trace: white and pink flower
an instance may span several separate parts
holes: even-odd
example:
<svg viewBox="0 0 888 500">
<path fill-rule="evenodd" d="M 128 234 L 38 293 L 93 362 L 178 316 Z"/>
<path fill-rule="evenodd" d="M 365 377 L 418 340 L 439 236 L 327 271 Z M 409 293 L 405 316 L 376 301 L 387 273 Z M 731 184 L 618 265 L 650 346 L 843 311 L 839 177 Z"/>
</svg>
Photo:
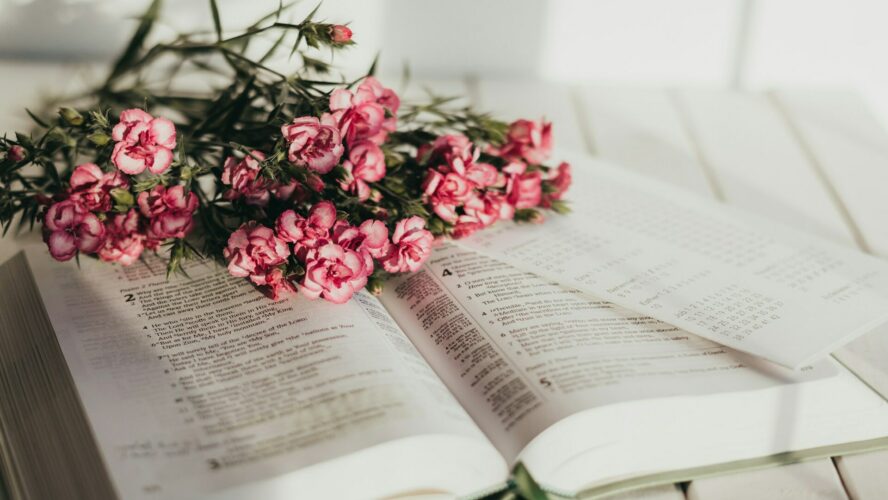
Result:
<svg viewBox="0 0 888 500">
<path fill-rule="evenodd" d="M 438 137 L 432 144 L 420 148 L 418 155 L 421 159 L 425 158 L 426 163 L 431 167 L 443 173 L 455 173 L 461 176 L 466 176 L 468 168 L 476 162 L 480 154 L 480 149 L 471 142 L 464 134 L 451 134 Z"/>
<path fill-rule="evenodd" d="M 346 249 L 353 250 L 359 253 L 364 260 L 365 273 L 369 276 L 375 268 L 374 259 L 383 259 L 388 255 L 391 245 L 388 236 L 388 229 L 382 221 L 374 220 L 366 220 L 359 226 L 353 226 L 344 221 L 337 221 L 332 230 L 332 241 Z"/>
<path fill-rule="evenodd" d="M 464 206 L 464 212 L 471 220 L 476 221 L 483 227 L 489 226 L 502 218 L 512 218 L 508 216 L 514 213 L 512 209 L 508 208 L 509 205 L 501 194 L 489 191 L 486 191 L 469 199 Z"/>
<path fill-rule="evenodd" d="M 474 186 L 466 177 L 454 172 L 443 174 L 435 170 L 429 170 L 423 183 L 422 187 L 434 212 L 442 219 L 448 222 L 454 222 L 458 215 L 456 209 L 470 199 L 474 191 Z"/>
<path fill-rule="evenodd" d="M 381 262 L 385 270 L 392 273 L 418 270 L 431 254 L 434 238 L 431 232 L 425 229 L 425 220 L 417 216 L 400 220 L 396 225 L 392 238 L 392 244 L 387 254 Z"/>
<path fill-rule="evenodd" d="M 388 229 L 383 221 L 375 220 L 366 220 L 358 226 L 352 226 L 344 222 L 336 224 L 333 229 L 333 241 L 341 246 L 345 248 L 354 250 L 365 251 L 374 258 L 380 259 L 385 257 L 388 253 L 391 245 L 388 238 Z"/>
<path fill-rule="evenodd" d="M 112 130 L 112 138 L 116 143 L 112 153 L 111 160 L 120 171 L 130 175 L 136 175 L 141 173 L 147 168 L 151 173 L 160 174 L 167 170 L 171 165 L 173 158 L 173 150 L 176 146 L 176 133 L 174 124 L 166 118 L 156 118 L 142 110 L 133 108 L 123 111 L 120 116 L 120 121 Z"/>
<path fill-rule="evenodd" d="M 386 173 L 386 166 L 384 153 L 379 146 L 370 141 L 362 141 L 351 147 L 349 153 L 349 159 L 344 162 L 343 166 L 348 175 L 345 180 L 340 182 L 340 186 L 345 190 L 354 194 L 362 201 L 367 200 L 371 195 L 371 189 L 368 183 L 381 181 Z"/>
<path fill-rule="evenodd" d="M 292 210 L 286 210 L 278 218 L 276 222 L 276 229 L 278 236 L 286 242 L 294 244 L 295 255 L 302 261 L 312 257 L 313 253 L 320 247 L 328 243 L 331 238 L 331 230 L 336 222 L 336 209 L 332 202 L 326 201 L 320 201 L 310 209 L 308 218 L 303 217 Z"/>
<path fill-rule="evenodd" d="M 103 172 L 96 164 L 86 163 L 78 166 L 73 170 L 70 180 L 69 198 L 80 202 L 90 211 L 107 212 L 112 206 L 111 191 L 116 188 L 126 189 L 130 186 L 125 176 L 118 171 L 107 173 Z"/>
<path fill-rule="evenodd" d="M 468 217 L 461 217 L 459 221 L 454 226 L 450 234 L 452 238 L 457 239 L 465 238 L 473 234 L 484 227 L 484 225 L 475 219 Z"/>
<path fill-rule="evenodd" d="M 560 200 L 568 190 L 572 182 L 572 175 L 570 163 L 562 162 L 556 169 L 550 171 L 546 182 L 551 191 L 543 194 L 542 206 L 549 208 L 554 200 Z"/>
<path fill-rule="evenodd" d="M 273 230 L 254 221 L 250 221 L 242 225 L 230 235 L 226 247 L 223 251 L 223 256 L 228 262 L 228 271 L 232 276 L 241 277 L 248 277 L 258 285 L 267 285 L 269 281 L 268 274 L 273 267 L 284 263 L 291 253 L 285 241 L 277 236 Z"/>
<path fill-rule="evenodd" d="M 270 199 L 272 184 L 269 180 L 260 177 L 260 162 L 265 159 L 265 154 L 255 150 L 239 161 L 233 157 L 228 157 L 224 164 L 221 179 L 222 183 L 231 187 L 222 194 L 225 199 L 232 200 L 242 198 L 246 204 L 261 207 L 266 207 Z"/>
<path fill-rule="evenodd" d="M 542 174 L 539 170 L 528 171 L 527 165 L 522 162 L 515 161 L 503 168 L 503 172 L 507 174 L 506 193 L 507 202 L 518 209 L 532 208 L 540 204 L 542 197 Z"/>
<path fill-rule="evenodd" d="M 55 203 L 49 207 L 44 218 L 44 239 L 48 246 L 51 255 L 57 260 L 66 261 L 75 256 L 78 251 L 89 254 L 97 252 L 104 243 L 106 232 L 105 227 L 96 215 L 88 210 L 83 204 L 75 200 L 69 199 Z"/>
<path fill-rule="evenodd" d="M 159 184 L 149 191 L 142 191 L 137 198 L 137 204 L 142 215 L 149 220 L 147 237 L 154 240 L 163 240 L 169 238 L 184 238 L 193 227 L 193 214 L 199 204 L 196 195 L 190 191 L 186 193 L 183 186 L 178 185 L 167 188 Z"/>
<path fill-rule="evenodd" d="M 319 174 L 326 174 L 338 163 L 344 151 L 341 134 L 337 127 L 337 123 L 331 115 L 325 114 L 321 119 L 311 116 L 305 116 L 294 119 L 292 123 L 282 126 L 281 131 L 288 144 L 288 158 L 293 164 L 304 166 Z"/>
<path fill-rule="evenodd" d="M 347 144 L 351 145 L 359 141 L 368 140 L 378 144 L 384 143 L 389 133 L 396 129 L 397 113 L 400 106 L 400 99 L 392 90 L 383 86 L 374 77 L 366 77 L 354 91 L 342 88 L 332 91 L 330 99 L 330 108 L 337 123 L 340 131 Z"/>
<path fill-rule="evenodd" d="M 334 243 L 327 243 L 317 249 L 316 253 L 305 263 L 306 273 L 301 286 L 302 295 L 313 299 L 321 297 L 331 302 L 339 304 L 347 302 L 352 296 L 366 285 L 368 276 L 366 272 L 364 259 L 356 251 L 344 248 Z"/>
<path fill-rule="evenodd" d="M 107 221 L 105 225 L 107 237 L 104 244 L 98 253 L 99 259 L 109 262 L 117 262 L 125 266 L 132 264 L 140 257 L 145 248 L 146 236 L 140 230 L 140 218 L 137 209 L 131 209 L 125 213 L 116 214 Z"/>
<path fill-rule="evenodd" d="M 543 163 L 549 157 L 552 147 L 551 122 L 520 119 L 510 124 L 505 143 L 501 148 L 492 148 L 492 152 L 509 160 L 522 160 L 535 165 Z"/>
<path fill-rule="evenodd" d="M 273 267 L 263 274 L 255 274 L 251 276 L 251 281 L 257 285 L 262 286 L 265 294 L 274 301 L 278 301 L 297 293 L 297 289 L 291 280 L 285 275 L 283 270 L 279 267 Z"/>
</svg>

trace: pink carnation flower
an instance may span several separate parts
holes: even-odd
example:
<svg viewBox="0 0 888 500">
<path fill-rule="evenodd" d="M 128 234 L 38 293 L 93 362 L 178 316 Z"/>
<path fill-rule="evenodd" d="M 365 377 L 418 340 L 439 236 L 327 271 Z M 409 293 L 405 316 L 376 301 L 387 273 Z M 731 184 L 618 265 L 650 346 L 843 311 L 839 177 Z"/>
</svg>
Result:
<svg viewBox="0 0 888 500">
<path fill-rule="evenodd" d="M 367 284 L 367 275 L 363 258 L 355 251 L 344 248 L 334 243 L 327 243 L 317 249 L 316 254 L 306 262 L 306 272 L 301 289 L 303 295 L 312 299 L 322 297 L 331 302 L 339 304 L 347 302 L 353 294 L 359 291 Z"/>
<path fill-rule="evenodd" d="M 448 222 L 454 222 L 457 217 L 456 208 L 469 200 L 473 193 L 474 186 L 466 177 L 454 172 L 443 174 L 435 170 L 429 170 L 422 186 L 424 193 L 428 195 L 433 211 L 442 219 Z"/>
<path fill-rule="evenodd" d="M 461 176 L 466 176 L 468 168 L 476 162 L 480 154 L 480 150 L 465 136 L 461 134 L 452 134 L 438 137 L 432 144 L 421 147 L 418 155 L 421 159 L 427 155 L 427 164 L 443 173 L 455 173 Z"/>
<path fill-rule="evenodd" d="M 455 239 L 460 239 L 468 237 L 484 227 L 482 223 L 470 217 L 465 218 L 460 218 L 460 221 L 456 223 L 450 234 Z"/>
<path fill-rule="evenodd" d="M 102 261 L 117 262 L 125 266 L 132 264 L 140 257 L 145 247 L 146 236 L 139 231 L 140 219 L 137 209 L 131 209 L 123 214 L 115 214 L 105 225 L 107 237 L 104 245 L 97 254 Z"/>
<path fill-rule="evenodd" d="M 222 194 L 225 199 L 232 200 L 243 198 L 246 204 L 261 207 L 266 207 L 270 199 L 271 182 L 259 176 L 260 168 L 259 162 L 265 159 L 265 154 L 255 150 L 239 161 L 233 157 L 228 157 L 225 162 L 221 178 L 222 183 L 232 187 Z"/>
<path fill-rule="evenodd" d="M 345 190 L 355 194 L 362 201 L 370 198 L 371 192 L 368 182 L 377 182 L 383 179 L 386 173 L 385 157 L 382 150 L 374 143 L 370 141 L 362 141 L 350 148 L 349 159 L 342 165 L 348 173 L 347 179 L 340 182 L 340 186 Z"/>
<path fill-rule="evenodd" d="M 511 124 L 507 133 L 506 142 L 503 146 L 494 152 L 507 159 L 514 160 L 524 160 L 531 164 L 541 164 L 549 157 L 552 147 L 551 123 L 543 121 L 538 122 L 524 119 L 520 119 Z"/>
<path fill-rule="evenodd" d="M 99 218 L 78 201 L 69 199 L 51 205 L 44 216 L 44 239 L 48 246 L 50 254 L 57 260 L 66 261 L 72 258 L 78 251 L 85 253 L 94 253 L 100 249 L 104 242 L 106 230 Z"/>
<path fill-rule="evenodd" d="M 400 98 L 392 89 L 384 87 L 374 76 L 367 76 L 357 88 L 357 93 L 367 97 L 364 98 L 375 100 L 375 102 L 383 107 L 386 112 L 386 117 L 383 121 L 382 127 L 384 131 L 389 132 L 396 130 L 397 122 L 397 117 L 400 106 Z M 382 137 L 383 143 L 386 137 Z"/>
<path fill-rule="evenodd" d="M 336 221 L 336 209 L 332 202 L 322 201 L 314 205 L 310 210 L 308 219 L 297 214 L 292 210 L 286 210 L 279 216 L 276 222 L 276 232 L 286 242 L 294 244 L 294 248 L 297 258 L 303 261 L 311 257 L 316 250 L 330 241 L 330 232 Z"/>
<path fill-rule="evenodd" d="M 295 285 L 284 274 L 283 270 L 279 267 L 273 267 L 263 274 L 255 274 L 250 277 L 255 284 L 263 287 L 263 291 L 274 301 L 278 301 L 289 296 L 295 295 L 297 292 Z"/>
<path fill-rule="evenodd" d="M 254 221 L 250 221 L 244 224 L 231 234 L 226 247 L 223 251 L 223 255 L 228 262 L 228 270 L 231 275 L 238 277 L 250 277 L 253 282 L 260 285 L 266 285 L 268 281 L 268 274 L 272 267 L 283 264 L 290 255 L 289 249 L 285 241 L 275 235 L 273 230 Z"/>
<path fill-rule="evenodd" d="M 535 207 L 540 204 L 542 197 L 542 175 L 540 171 L 527 172 L 527 165 L 521 162 L 513 162 L 502 169 L 507 174 L 506 195 L 507 201 L 517 209 L 523 209 Z"/>
<path fill-rule="evenodd" d="M 391 244 L 388 239 L 388 229 L 382 221 L 376 220 L 366 220 L 359 226 L 352 226 L 344 222 L 338 223 L 333 227 L 333 241 L 344 248 L 361 251 L 365 251 L 374 258 L 380 259 L 384 257 L 388 254 Z"/>
<path fill-rule="evenodd" d="M 149 219 L 148 238 L 158 240 L 170 238 L 184 238 L 193 226 L 193 214 L 199 204 L 196 195 L 191 192 L 185 192 L 183 186 L 177 185 L 169 188 L 159 185 L 148 191 L 141 192 L 136 199 L 139 209 L 143 216 Z"/>
<path fill-rule="evenodd" d="M 91 162 L 77 166 L 73 171 L 70 180 L 69 198 L 79 201 L 89 210 L 104 212 L 110 210 L 112 203 L 111 190 L 117 188 L 128 188 L 129 184 L 126 178 L 118 171 L 111 173 L 105 173 L 96 165 Z"/>
<path fill-rule="evenodd" d="M 346 142 L 350 145 L 358 141 L 369 140 L 377 144 L 385 142 L 388 132 L 396 130 L 396 116 L 401 103 L 398 97 L 391 89 L 383 87 L 374 77 L 366 77 L 354 92 L 343 88 L 332 91 L 330 99 L 330 109 Z"/>
<path fill-rule="evenodd" d="M 117 142 L 114 147 L 111 158 L 112 162 L 125 174 L 136 175 L 142 172 L 147 168 L 151 173 L 160 174 L 167 170 L 173 161 L 173 150 L 176 146 L 176 133 L 174 124 L 170 120 L 163 118 L 156 118 L 141 109 L 128 109 L 121 113 L 119 122 L 112 130 L 112 139 Z"/>
<path fill-rule="evenodd" d="M 491 164 L 477 162 L 479 163 L 472 163 L 466 170 L 465 177 L 474 184 L 477 188 L 484 188 L 501 184 L 503 181 L 502 177 L 497 169 Z"/>
<path fill-rule="evenodd" d="M 344 150 L 340 133 L 333 118 L 326 113 L 321 119 L 311 116 L 305 116 L 294 119 L 292 123 L 285 125 L 281 128 L 285 140 L 289 143 L 288 152 L 288 160 L 297 165 L 307 166 L 311 170 L 320 174 L 326 174 L 339 162 Z"/>
<path fill-rule="evenodd" d="M 557 168 L 549 172 L 549 178 L 546 182 L 552 191 L 543 195 L 542 205 L 548 208 L 553 200 L 560 200 L 568 190 L 572 182 L 572 176 L 570 163 L 562 162 Z"/>
<path fill-rule="evenodd" d="M 418 270 L 430 255 L 434 238 L 431 232 L 425 229 L 425 221 L 416 215 L 412 217 L 400 220 L 396 225 L 392 238 L 392 244 L 387 255 L 381 262 L 385 270 L 392 273 Z"/>
<path fill-rule="evenodd" d="M 347 249 L 357 251 L 364 259 L 365 274 L 370 275 L 374 269 L 374 258 L 381 259 L 387 256 L 391 246 L 388 236 L 388 229 L 382 221 L 374 220 L 366 220 L 359 226 L 353 226 L 343 221 L 338 221 L 333 228 L 333 242 Z"/>
<path fill-rule="evenodd" d="M 468 218 L 479 223 L 484 227 L 491 225 L 501 218 L 510 218 L 509 215 L 514 213 L 512 209 L 503 207 L 509 205 L 500 194 L 492 192 L 485 192 L 479 195 L 474 196 L 464 204 L 464 212 Z"/>
</svg>

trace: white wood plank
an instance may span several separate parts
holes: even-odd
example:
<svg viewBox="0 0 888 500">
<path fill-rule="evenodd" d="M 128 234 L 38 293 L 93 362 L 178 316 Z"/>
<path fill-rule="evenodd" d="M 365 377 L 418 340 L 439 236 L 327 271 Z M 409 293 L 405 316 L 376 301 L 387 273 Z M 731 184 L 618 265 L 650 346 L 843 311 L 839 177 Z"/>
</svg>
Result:
<svg viewBox="0 0 888 500">
<path fill-rule="evenodd" d="M 684 186 L 699 192 L 709 193 L 712 187 L 698 158 L 697 146 L 688 135 L 689 116 L 680 116 L 676 99 L 663 91 L 620 88 L 590 87 L 581 90 L 580 97 L 591 143 L 596 152 L 603 157 L 642 173 Z M 700 499 L 743 498 L 845 498 L 839 479 L 830 461 L 824 460 L 817 463 L 778 468 L 767 471 L 741 473 L 725 478 L 714 478 L 690 483 L 689 499 L 692 493 Z M 787 134 L 777 116 L 768 115 L 771 126 L 783 133 L 783 153 L 796 163 L 795 176 L 803 179 L 816 178 L 791 135 Z M 709 153 L 720 161 L 730 157 L 732 150 L 723 143 L 709 140 Z M 822 490 L 797 479 L 799 471 L 827 485 L 828 495 L 822 495 Z M 731 137 L 717 133 L 726 128 L 719 123 L 712 123 L 711 115 L 705 115 L 707 132 L 717 138 Z M 755 198 L 739 196 L 737 186 L 725 186 L 727 202 L 743 200 L 750 204 Z M 752 494 L 740 486 L 749 482 L 757 482 L 766 486 Z M 722 182 L 736 180 L 737 175 L 727 175 L 723 168 L 714 172 Z M 773 153 L 768 149 L 759 149 L 757 161 L 767 162 Z M 850 232 L 839 232 L 847 242 Z M 768 497 L 771 492 L 783 492 L 787 494 Z M 841 219 L 835 216 L 834 221 L 842 228 Z M 725 135 L 739 132 L 726 129 Z M 815 193 L 819 186 L 813 183 Z M 729 162 L 726 167 L 735 166 Z"/>
<path fill-rule="evenodd" d="M 607 500 L 685 500 L 685 495 L 681 488 L 675 484 L 667 485 L 652 487 L 621 493 L 604 497 Z"/>
<path fill-rule="evenodd" d="M 844 500 L 848 498 L 830 459 L 816 460 L 779 467 L 763 469 L 702 479 L 690 483 L 687 492 L 688 500 L 791 500 L 805 499 Z"/>
<path fill-rule="evenodd" d="M 864 249 L 883 257 L 888 257 L 888 200 L 884 190 L 888 184 L 888 135 L 856 93 L 844 91 L 793 90 L 775 92 L 775 99 L 815 159 L 820 172 L 831 185 L 860 234 Z"/>
<path fill-rule="evenodd" d="M 678 93 L 681 105 L 705 165 L 711 169 L 725 201 L 843 244 L 854 245 L 854 238 L 829 193 L 815 173 L 814 168 L 783 118 L 765 96 L 718 90 L 686 90 Z"/>
<path fill-rule="evenodd" d="M 587 151 L 586 145 L 582 135 L 580 118 L 577 114 L 570 90 L 567 86 L 533 81 L 497 80 L 482 80 L 477 82 L 477 105 L 481 111 L 491 111 L 495 116 L 509 121 L 520 118 L 537 120 L 544 118 L 553 123 L 552 131 L 555 148 L 576 151 Z"/>
<path fill-rule="evenodd" d="M 585 131 L 589 135 L 588 140 L 596 154 L 605 159 L 643 174 L 707 195 L 711 195 L 711 187 L 702 166 L 699 162 L 692 142 L 688 136 L 671 96 L 661 89 L 634 87 L 588 86 L 579 89 L 580 114 L 586 121 Z"/>
<path fill-rule="evenodd" d="M 888 495 L 888 459 L 888 451 L 875 452 L 835 458 L 836 465 L 840 473 L 847 491 L 851 498 L 855 500 L 882 500 Z"/>
<path fill-rule="evenodd" d="M 812 157 L 820 175 L 831 188 L 839 206 L 852 223 L 859 246 L 864 250 L 888 258 L 888 201 L 883 190 L 888 181 L 888 136 L 857 93 L 843 91 L 799 90 L 774 92 L 773 98 Z M 888 329 L 883 328 L 859 338 L 834 353 L 837 358 L 888 400 Z M 888 493 L 888 451 L 837 458 L 836 463 L 848 491 L 855 499 L 884 498 Z"/>
</svg>

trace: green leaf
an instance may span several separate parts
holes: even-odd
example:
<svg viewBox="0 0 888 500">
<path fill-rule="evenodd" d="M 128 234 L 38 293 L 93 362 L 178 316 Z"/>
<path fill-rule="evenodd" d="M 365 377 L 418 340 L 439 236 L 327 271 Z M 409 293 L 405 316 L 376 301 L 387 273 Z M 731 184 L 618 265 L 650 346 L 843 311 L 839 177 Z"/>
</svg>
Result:
<svg viewBox="0 0 888 500">
<path fill-rule="evenodd" d="M 522 498 L 529 500 L 548 500 L 548 496 L 540 487 L 532 477 L 523 464 L 519 462 L 513 469 L 513 474 L 515 486 Z"/>
<path fill-rule="evenodd" d="M 217 41 L 222 42 L 222 30 L 219 9 L 216 0 L 210 0 L 210 5 L 213 21 L 214 27 L 217 37 Z"/>
<path fill-rule="evenodd" d="M 135 204 L 135 199 L 132 194 L 128 189 L 115 188 L 110 191 L 111 196 L 118 206 L 124 207 L 124 211 L 130 207 Z"/>
<path fill-rule="evenodd" d="M 297 51 L 300 44 L 303 39 L 306 38 L 306 33 L 308 26 L 310 26 L 312 19 L 322 4 L 324 2 L 319 2 L 315 7 L 307 16 L 299 26 L 299 34 L 290 54 L 290 58 Z M 309 39 L 308 43 L 311 45 L 311 41 Z"/>
<path fill-rule="evenodd" d="M 30 109 L 26 108 L 25 109 L 26 111 L 29 116 L 39 125 L 44 128 L 48 128 L 51 126 L 50 125 L 46 123 L 46 122 L 35 115 Z"/>
<path fill-rule="evenodd" d="M 272 46 L 258 61 L 260 64 L 265 62 L 273 56 L 273 55 L 278 49 L 283 42 L 286 37 L 288 33 L 287 31 L 283 31 L 279 37 Z"/>
<path fill-rule="evenodd" d="M 145 40 L 152 29 L 158 17 L 160 9 L 162 4 L 162 0 L 153 0 L 146 12 L 142 15 L 141 20 L 134 34 L 126 48 L 114 64 L 111 72 L 105 84 L 106 90 L 121 75 L 131 68 L 143 46 Z"/>
<path fill-rule="evenodd" d="M 553 200 L 551 203 L 551 209 L 555 212 L 563 215 L 571 212 L 571 208 L 565 201 L 561 200 Z"/>
<path fill-rule="evenodd" d="M 370 67 L 367 72 L 366 76 L 374 76 L 376 73 L 380 56 L 379 52 L 378 51 Z"/>
</svg>

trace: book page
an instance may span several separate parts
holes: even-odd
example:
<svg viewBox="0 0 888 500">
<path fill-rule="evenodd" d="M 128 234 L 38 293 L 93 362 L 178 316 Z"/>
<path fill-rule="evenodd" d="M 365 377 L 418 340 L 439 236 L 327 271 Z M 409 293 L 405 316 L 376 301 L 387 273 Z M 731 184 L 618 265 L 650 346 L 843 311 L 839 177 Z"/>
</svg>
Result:
<svg viewBox="0 0 888 500">
<path fill-rule="evenodd" d="M 551 215 L 543 225 L 496 224 L 459 244 L 669 323 L 719 343 L 795 368 L 826 355 L 847 341 L 888 322 L 888 263 L 855 251 L 778 226 L 686 192 L 581 157 L 574 161 L 575 178 L 570 199 L 573 212 L 565 216 Z"/>
<path fill-rule="evenodd" d="M 514 460 L 527 443 L 548 426 L 580 411 L 609 404 L 644 399 L 753 390 L 831 377 L 837 373 L 833 364 L 825 362 L 793 371 L 724 347 L 649 317 L 559 285 L 489 257 L 449 244 L 436 249 L 430 261 L 417 273 L 387 282 L 381 301 L 454 394 L 507 459 Z"/>
<path fill-rule="evenodd" d="M 375 298 L 363 292 L 343 306 L 300 298 L 273 303 L 245 281 L 210 263 L 193 263 L 187 268 L 190 278 L 165 278 L 164 263 L 155 257 L 126 268 L 81 258 L 80 265 L 53 262 L 44 249 L 36 249 L 27 257 L 113 482 L 123 498 L 191 498 L 223 488 L 278 475 L 394 439 L 422 434 L 443 434 L 487 441 Z"/>
</svg>

